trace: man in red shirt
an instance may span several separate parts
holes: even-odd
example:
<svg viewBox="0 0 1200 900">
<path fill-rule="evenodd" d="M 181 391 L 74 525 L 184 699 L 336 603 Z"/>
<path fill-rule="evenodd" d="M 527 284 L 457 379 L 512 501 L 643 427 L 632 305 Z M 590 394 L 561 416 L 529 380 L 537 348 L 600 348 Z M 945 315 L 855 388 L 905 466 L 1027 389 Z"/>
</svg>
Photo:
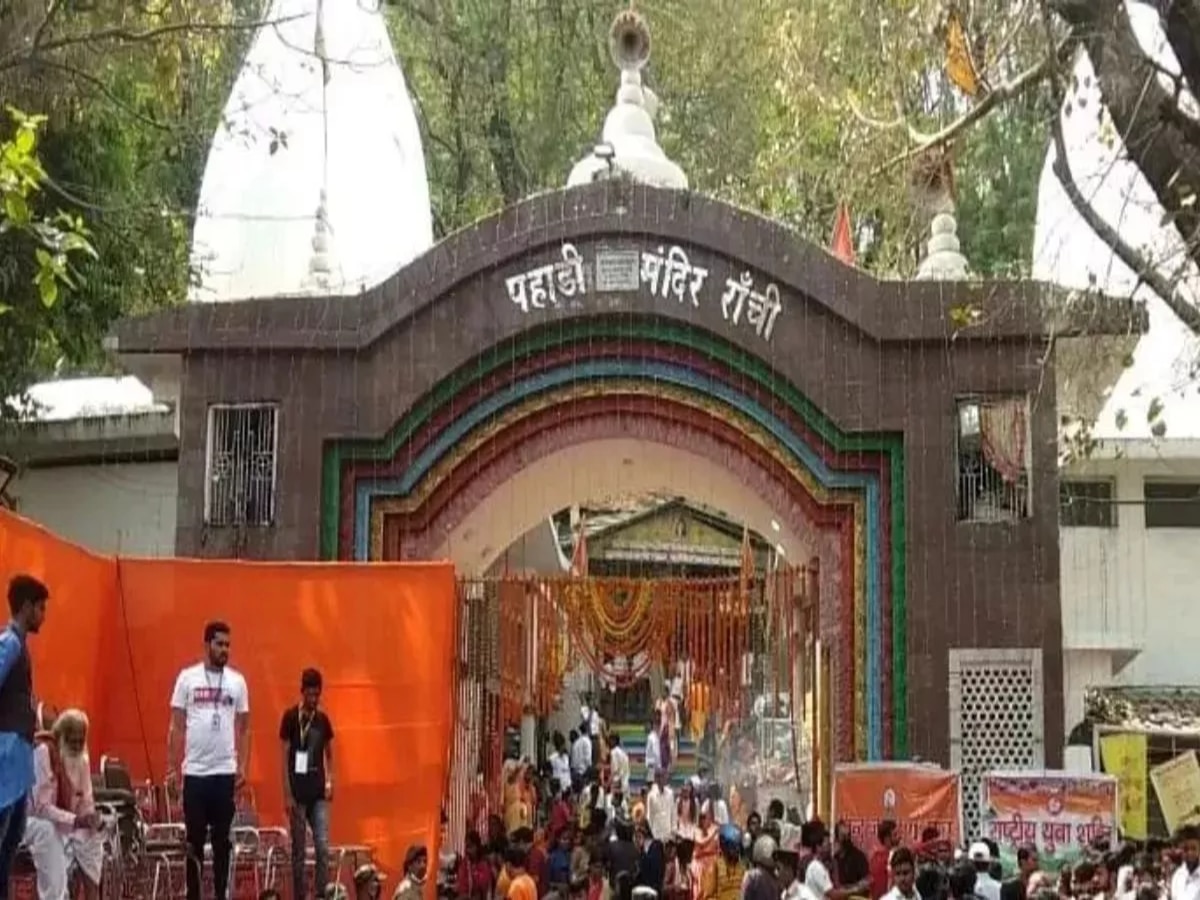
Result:
<svg viewBox="0 0 1200 900">
<path fill-rule="evenodd" d="M 899 843 L 898 829 L 895 820 L 882 820 L 877 827 L 878 846 L 872 851 L 869 862 L 870 895 L 873 900 L 877 900 L 887 894 L 890 888 L 890 873 L 889 862 L 891 853 Z"/>
</svg>

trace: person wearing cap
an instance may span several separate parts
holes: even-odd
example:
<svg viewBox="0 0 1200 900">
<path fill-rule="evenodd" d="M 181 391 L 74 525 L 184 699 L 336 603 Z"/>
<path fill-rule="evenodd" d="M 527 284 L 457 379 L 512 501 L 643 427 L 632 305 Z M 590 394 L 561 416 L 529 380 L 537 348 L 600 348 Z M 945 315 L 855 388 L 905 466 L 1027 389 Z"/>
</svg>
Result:
<svg viewBox="0 0 1200 900">
<path fill-rule="evenodd" d="M 751 861 L 753 866 L 744 876 L 741 895 L 742 900 L 780 900 L 782 891 L 775 875 L 775 854 L 778 849 L 778 844 L 772 836 L 765 833 L 754 840 L 751 850 Z"/>
<path fill-rule="evenodd" d="M 404 861 L 404 876 L 397 886 L 393 896 L 393 900 L 421 900 L 423 895 L 428 863 L 428 851 L 424 845 L 412 845 L 407 850 Z"/>
<path fill-rule="evenodd" d="M 975 889 L 975 894 L 982 900 L 1000 900 L 1001 885 L 990 874 L 993 857 L 989 845 L 982 841 L 977 841 L 970 846 L 968 853 L 969 859 L 977 874 Z"/>
<path fill-rule="evenodd" d="M 382 888 L 385 877 L 374 864 L 367 863 L 361 866 L 354 872 L 355 900 L 377 900 L 381 896 Z"/>
</svg>

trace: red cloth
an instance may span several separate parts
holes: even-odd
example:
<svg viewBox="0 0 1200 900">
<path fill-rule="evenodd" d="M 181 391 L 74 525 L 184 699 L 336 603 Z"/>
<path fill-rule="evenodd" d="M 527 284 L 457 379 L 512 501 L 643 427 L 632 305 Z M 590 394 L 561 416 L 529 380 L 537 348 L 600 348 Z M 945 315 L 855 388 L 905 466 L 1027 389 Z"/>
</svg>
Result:
<svg viewBox="0 0 1200 900">
<path fill-rule="evenodd" d="M 890 881 L 889 861 L 890 849 L 882 847 L 878 847 L 870 854 L 869 863 L 870 897 L 876 900 L 889 892 Z"/>
<path fill-rule="evenodd" d="M 538 888 L 540 898 L 548 892 L 548 858 L 546 852 L 541 846 L 536 845 L 531 848 L 528 858 L 527 872 L 534 880 Z"/>
<path fill-rule="evenodd" d="M 551 846 L 555 843 L 562 832 L 570 825 L 572 818 L 572 812 L 571 805 L 560 797 L 553 802 L 547 830 L 547 837 Z"/>
<path fill-rule="evenodd" d="M 460 857 L 456 877 L 456 892 L 459 897 L 474 898 L 489 898 L 492 892 L 493 884 L 493 875 L 491 867 L 486 858 L 481 858 L 472 862 L 465 854 Z"/>
</svg>

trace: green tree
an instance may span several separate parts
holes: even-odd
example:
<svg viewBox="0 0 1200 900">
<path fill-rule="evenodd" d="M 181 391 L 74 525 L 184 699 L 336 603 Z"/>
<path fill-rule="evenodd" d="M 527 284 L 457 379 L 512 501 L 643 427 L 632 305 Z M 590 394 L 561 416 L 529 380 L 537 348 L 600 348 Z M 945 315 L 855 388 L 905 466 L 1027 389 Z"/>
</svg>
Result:
<svg viewBox="0 0 1200 900">
<path fill-rule="evenodd" d="M 55 0 L 22 0 L 0 7 L 0 94 L 41 115 L 0 123 L 0 136 L 11 146 L 29 147 L 27 120 L 36 124 L 27 160 L 30 213 L 72 235 L 62 259 L 50 254 L 56 277 L 48 278 L 32 233 L 13 216 L 16 206 L 0 208 L 0 299 L 9 310 L 0 324 L 0 420 L 15 416 L 29 383 L 53 373 L 106 370 L 108 363 L 101 350 L 101 338 L 119 315 L 150 310 L 182 300 L 187 288 L 190 222 L 209 143 L 253 23 L 252 11 L 226 3 L 176 0 L 154 9 L 107 0 L 68 5 Z"/>
</svg>

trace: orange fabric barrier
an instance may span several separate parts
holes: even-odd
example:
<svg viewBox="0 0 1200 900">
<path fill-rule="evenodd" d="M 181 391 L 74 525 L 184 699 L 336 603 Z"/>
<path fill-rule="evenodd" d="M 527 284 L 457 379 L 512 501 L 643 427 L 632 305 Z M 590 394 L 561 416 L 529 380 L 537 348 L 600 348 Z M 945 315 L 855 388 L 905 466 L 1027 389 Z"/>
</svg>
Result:
<svg viewBox="0 0 1200 900">
<path fill-rule="evenodd" d="M 451 564 L 277 564 L 224 561 L 115 559 L 93 556 L 10 514 L 0 512 L 0 578 L 24 571 L 45 579 L 52 592 L 46 625 L 33 643 L 37 695 L 59 706 L 81 705 L 93 720 L 92 753 L 111 752 L 128 761 L 136 776 L 163 779 L 169 696 L 178 670 L 202 658 L 204 624 L 213 618 L 229 622 L 232 632 L 231 664 L 246 676 L 250 690 L 252 747 L 249 777 L 264 822 L 282 822 L 282 754 L 277 732 L 282 712 L 299 699 L 299 672 L 308 665 L 318 667 L 324 675 L 324 706 L 334 722 L 335 789 L 333 827 L 334 842 L 373 844 L 383 865 L 396 873 L 410 843 L 424 843 L 436 860 L 440 810 L 447 778 L 452 723 L 456 601 Z"/>
</svg>

